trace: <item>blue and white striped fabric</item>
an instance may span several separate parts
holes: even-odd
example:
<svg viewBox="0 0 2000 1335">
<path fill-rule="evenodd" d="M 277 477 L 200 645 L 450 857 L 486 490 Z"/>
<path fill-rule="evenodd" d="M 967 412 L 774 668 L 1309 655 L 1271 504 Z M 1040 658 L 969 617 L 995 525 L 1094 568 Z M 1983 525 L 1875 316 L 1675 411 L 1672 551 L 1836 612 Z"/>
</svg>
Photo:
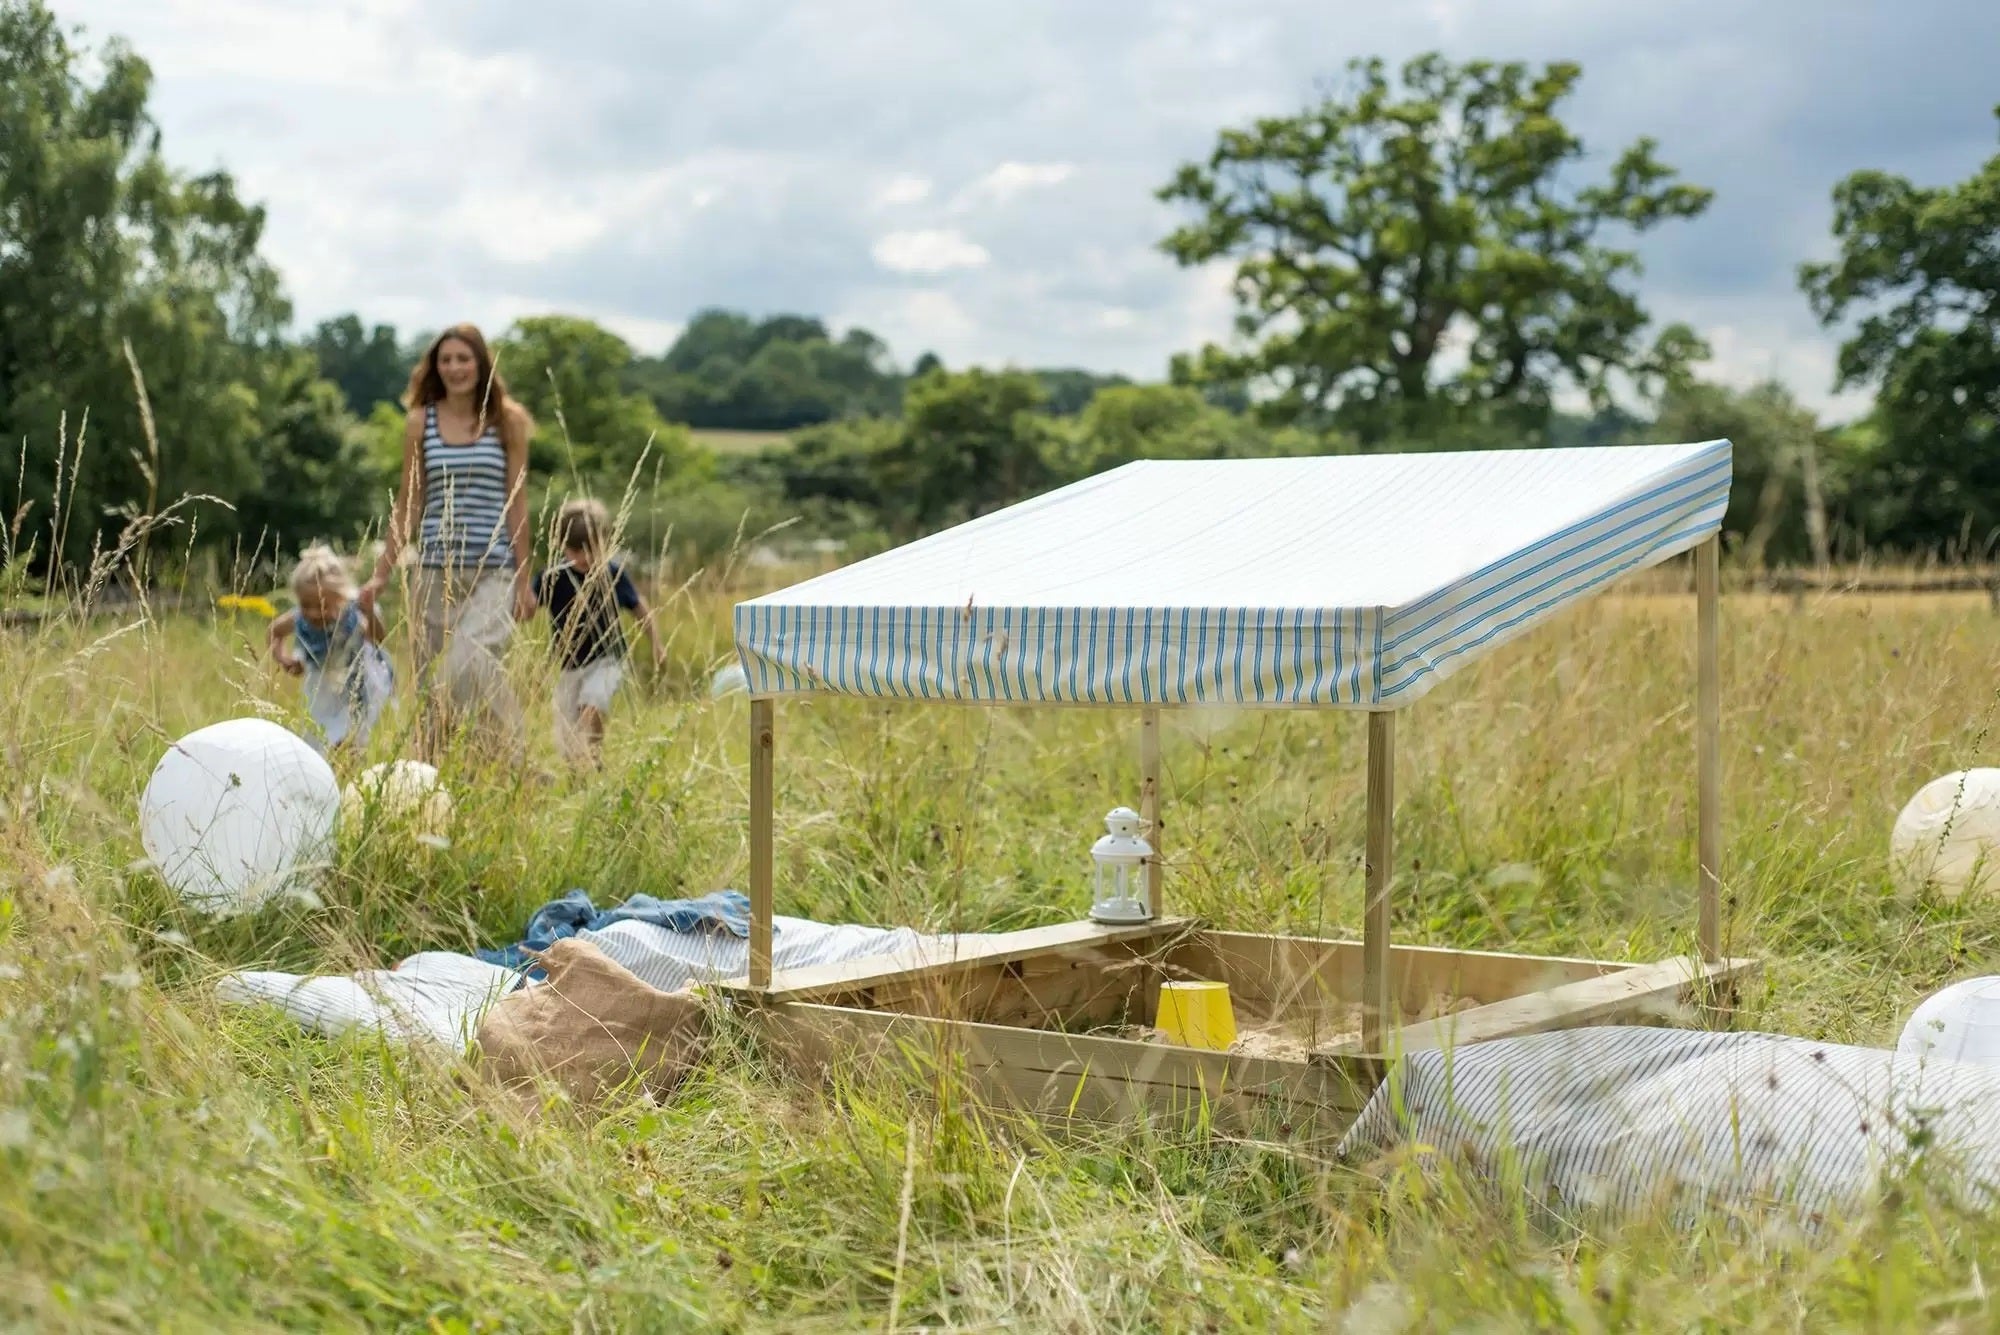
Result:
<svg viewBox="0 0 2000 1335">
<path fill-rule="evenodd" d="M 421 518 L 419 560 L 426 567 L 474 571 L 512 568 L 516 559 L 504 514 L 509 498 L 506 449 L 497 426 L 487 425 L 473 442 L 458 444 L 444 442 L 440 433 L 436 406 L 427 405 L 421 449 L 425 481 L 424 506 Z"/>
<path fill-rule="evenodd" d="M 1423 1146 L 1479 1173 L 1511 1178 L 1555 1210 L 1625 1217 L 1658 1212 L 1688 1224 L 1711 1212 L 1780 1208 L 1808 1227 L 1852 1214 L 1878 1188 L 1919 1161 L 1990 1204 L 2000 1189 L 2000 1069 L 1778 1035 L 1606 1026 L 1524 1036 L 1406 1055 L 1372 1096 L 1338 1150 L 1353 1162 Z"/>
<path fill-rule="evenodd" d="M 1416 700 L 1454 670 L 1623 575 L 1686 551 L 1717 531 L 1731 490 L 1731 444 L 1725 440 L 1685 445 L 1133 463 L 736 607 L 734 637 L 753 696 L 829 692 L 869 697 L 995 702 L 1396 708 Z"/>
</svg>

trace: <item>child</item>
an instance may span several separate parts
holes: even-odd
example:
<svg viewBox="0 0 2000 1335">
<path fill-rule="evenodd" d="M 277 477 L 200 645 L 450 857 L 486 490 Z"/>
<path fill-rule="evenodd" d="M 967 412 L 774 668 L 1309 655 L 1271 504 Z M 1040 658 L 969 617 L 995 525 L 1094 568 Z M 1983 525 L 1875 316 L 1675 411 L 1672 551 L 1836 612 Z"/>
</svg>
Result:
<svg viewBox="0 0 2000 1335">
<path fill-rule="evenodd" d="M 597 765 L 610 703 L 622 680 L 626 643 L 619 615 L 620 608 L 636 615 L 657 667 L 663 657 L 651 613 L 635 585 L 619 565 L 606 559 L 609 518 L 602 503 L 584 498 L 565 503 L 556 518 L 555 536 L 563 551 L 563 563 L 542 573 L 537 581 L 538 600 L 549 612 L 552 624 L 552 647 L 560 668 L 555 694 L 555 728 L 558 745 L 573 762 Z"/>
<path fill-rule="evenodd" d="M 268 629 L 272 657 L 289 673 L 304 676 L 309 709 L 329 748 L 363 747 L 393 690 L 394 673 L 382 644 L 384 625 L 372 607 L 364 613 L 346 566 L 331 548 L 317 544 L 304 552 L 290 580 L 297 607 L 275 618 Z M 296 656 L 286 648 L 288 638 L 296 643 Z"/>
</svg>

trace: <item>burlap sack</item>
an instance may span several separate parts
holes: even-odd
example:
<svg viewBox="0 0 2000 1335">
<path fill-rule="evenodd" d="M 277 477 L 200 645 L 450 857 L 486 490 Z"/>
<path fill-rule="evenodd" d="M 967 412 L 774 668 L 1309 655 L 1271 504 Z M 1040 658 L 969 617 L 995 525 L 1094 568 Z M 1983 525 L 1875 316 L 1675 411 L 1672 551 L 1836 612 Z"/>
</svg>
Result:
<svg viewBox="0 0 2000 1335">
<path fill-rule="evenodd" d="M 578 1103 L 592 1103 L 606 1091 L 628 1083 L 636 1070 L 643 1088 L 657 1095 L 670 1091 L 699 1057 L 707 1034 L 702 1004 L 689 993 L 664 993 L 648 985 L 588 943 L 565 938 L 539 957 L 548 981 L 515 990 L 488 1010 L 477 1031 L 482 1071 L 505 1085 L 516 1086 L 542 1076 L 555 1078 Z"/>
</svg>

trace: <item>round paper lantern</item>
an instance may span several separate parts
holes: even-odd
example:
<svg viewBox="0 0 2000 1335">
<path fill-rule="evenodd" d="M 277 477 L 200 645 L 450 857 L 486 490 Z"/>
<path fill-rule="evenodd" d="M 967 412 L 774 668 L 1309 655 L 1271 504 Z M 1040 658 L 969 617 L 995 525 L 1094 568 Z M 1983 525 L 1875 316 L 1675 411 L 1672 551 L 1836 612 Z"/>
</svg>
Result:
<svg viewBox="0 0 2000 1335">
<path fill-rule="evenodd" d="M 1943 776 L 1923 786 L 1897 817 L 1891 835 L 1891 867 L 1899 885 L 1912 890 L 1930 884 L 1946 897 L 1955 897 L 1978 885 L 2000 883 L 2000 768 L 1976 768 Z"/>
<path fill-rule="evenodd" d="M 747 677 L 744 670 L 740 664 L 732 663 L 715 672 L 711 682 L 711 698 L 720 698 L 728 694 L 747 691 Z"/>
<path fill-rule="evenodd" d="M 438 771 L 431 765 L 417 761 L 399 760 L 369 766 L 342 793 L 342 818 L 349 827 L 357 829 L 370 817 L 412 826 L 416 834 L 440 839 L 448 833 L 455 805 L 449 791 L 440 785 Z"/>
<path fill-rule="evenodd" d="M 340 803 L 339 786 L 328 763 L 299 736 L 265 719 L 241 718 L 206 727 L 177 740 L 158 762 L 140 801 L 142 846 L 167 883 L 188 903 L 210 913 L 226 914 L 255 909 L 278 894 L 308 891 L 329 860 Z"/>
<path fill-rule="evenodd" d="M 1958 982 L 1941 990 L 1921 1003 L 1905 1026 L 1896 1047 L 1899 1054 L 1926 1059 L 2000 1065 L 2000 977 L 1984 976 Z"/>
</svg>

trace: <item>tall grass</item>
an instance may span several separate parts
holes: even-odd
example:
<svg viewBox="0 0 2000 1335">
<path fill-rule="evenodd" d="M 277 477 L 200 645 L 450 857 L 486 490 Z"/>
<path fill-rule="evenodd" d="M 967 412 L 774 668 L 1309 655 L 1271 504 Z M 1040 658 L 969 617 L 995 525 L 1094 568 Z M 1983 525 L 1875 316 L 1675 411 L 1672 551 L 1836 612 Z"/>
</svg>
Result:
<svg viewBox="0 0 2000 1335">
<path fill-rule="evenodd" d="M 731 1030 L 693 1082 L 669 1102 L 526 1115 L 426 1054 L 305 1037 L 274 1016 L 216 1007 L 206 985 L 227 967 L 349 968 L 513 938 L 529 909 L 571 885 L 605 899 L 740 885 L 744 872 L 744 701 L 707 698 L 707 674 L 726 655 L 729 595 L 707 579 L 662 590 L 670 661 L 620 699 L 601 773 L 568 776 L 547 739 L 549 667 L 541 630 L 522 635 L 509 661 L 534 723 L 528 770 L 445 757 L 459 813 L 448 848 L 425 848 L 393 830 L 347 835 L 317 910 L 294 906 L 223 924 L 192 918 L 138 865 L 137 796 L 169 738 L 222 718 L 253 713 L 304 726 L 295 684 L 268 668 L 256 617 L 84 608 L 0 636 L 0 1248 L 10 1263 L 0 1314 L 41 1328 L 838 1329 L 933 1326 L 1040 1329 L 1882 1328 L 1985 1321 L 1999 1229 L 1922 1181 L 1813 1243 L 1761 1221 L 1721 1220 L 1699 1231 L 1547 1220 L 1516 1195 L 1443 1169 L 1423 1149 L 1363 1172 L 1294 1149 L 1118 1128 L 1061 1138 L 969 1105 L 948 1083 L 913 1089 L 887 1073 L 845 1072 L 832 1088 L 800 1087 Z M 2000 957 L 2000 918 L 1988 902 L 1899 895 L 1885 876 L 1887 826 L 1903 799 L 1936 773 L 1992 759 L 1999 624 L 1983 597 L 1789 602 L 1746 595 L 1728 600 L 1724 625 L 1727 948 L 1768 961 L 1740 1022 L 1840 1041 L 1888 1043 L 1919 996 Z M 1663 591 L 1594 604 L 1462 673 L 1405 717 L 1395 925 L 1400 940 L 1621 959 L 1686 949 L 1694 931 L 1692 604 Z M 1101 812 L 1138 792 L 1135 720 L 1124 714 L 825 703 L 779 707 L 779 911 L 842 920 L 990 930 L 1077 917 Z M 1355 716 L 1201 710 L 1167 715 L 1164 780 L 1169 904 L 1229 928 L 1336 934 L 1361 918 L 1362 731 Z M 341 758 L 343 772 L 406 750 L 414 721 L 408 694 L 363 756 Z"/>
</svg>

